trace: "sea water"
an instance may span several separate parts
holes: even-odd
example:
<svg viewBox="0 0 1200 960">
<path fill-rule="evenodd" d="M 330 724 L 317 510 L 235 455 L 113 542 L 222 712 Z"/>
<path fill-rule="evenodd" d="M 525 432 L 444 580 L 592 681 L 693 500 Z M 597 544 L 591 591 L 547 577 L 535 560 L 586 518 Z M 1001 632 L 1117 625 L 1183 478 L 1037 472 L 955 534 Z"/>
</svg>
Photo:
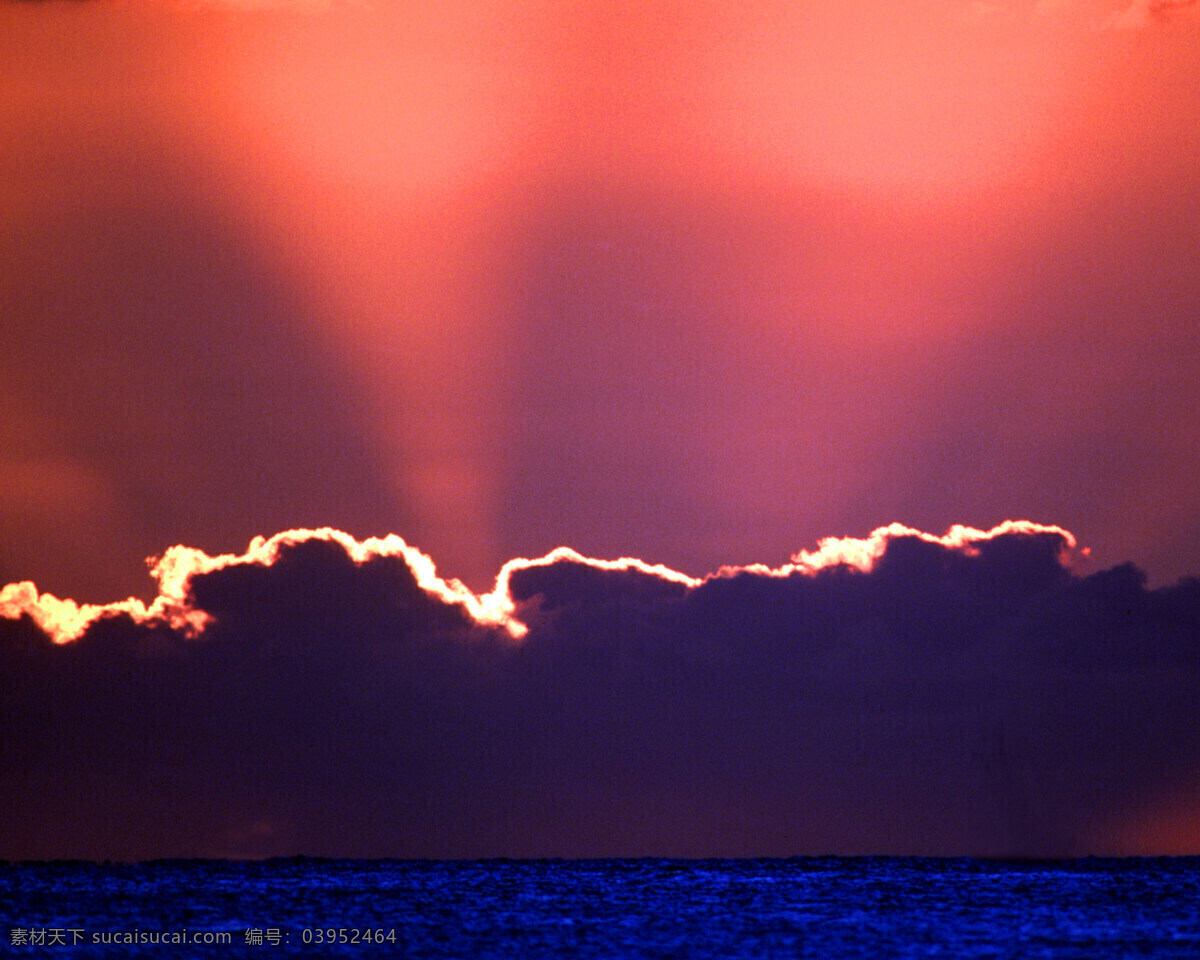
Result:
<svg viewBox="0 0 1200 960">
<path fill-rule="evenodd" d="M 1200 958 L 1200 858 L 1100 859 L 1054 862 L 1014 862 L 901 858 L 818 858 L 743 860 L 450 861 L 436 862 L 295 859 L 253 862 L 163 861 L 137 864 L 27 863 L 0 865 L 0 955 L 94 957 L 246 957 L 583 958 L 1015 958 Z"/>
</svg>

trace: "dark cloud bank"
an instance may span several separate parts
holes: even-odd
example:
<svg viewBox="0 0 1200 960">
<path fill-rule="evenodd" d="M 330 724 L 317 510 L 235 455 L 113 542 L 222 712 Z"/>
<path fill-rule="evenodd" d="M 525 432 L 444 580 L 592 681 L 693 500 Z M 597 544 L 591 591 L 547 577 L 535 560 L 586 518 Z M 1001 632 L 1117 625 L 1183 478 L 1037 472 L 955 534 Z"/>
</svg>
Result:
<svg viewBox="0 0 1200 960">
<path fill-rule="evenodd" d="M 190 576 L 190 604 L 213 618 L 199 636 L 188 638 L 162 620 L 115 612 L 98 618 L 73 642 L 54 644 L 29 615 L 0 620 L 2 858 L 125 858 L 291 854 L 418 857 L 885 853 L 1036 855 L 1138 852 L 1132 824 L 1194 787 L 1200 774 L 1200 579 L 1153 591 L 1130 565 L 1080 577 L 1063 564 L 1064 536 L 1053 532 L 1007 532 L 961 547 L 896 535 L 868 572 L 840 562 L 789 575 L 728 571 L 694 585 L 636 566 L 609 569 L 574 557 L 510 570 L 508 590 L 528 634 L 518 640 L 422 585 L 405 555 L 374 555 L 356 562 L 336 540 L 315 538 L 283 544 L 272 562 L 237 562 Z"/>
</svg>

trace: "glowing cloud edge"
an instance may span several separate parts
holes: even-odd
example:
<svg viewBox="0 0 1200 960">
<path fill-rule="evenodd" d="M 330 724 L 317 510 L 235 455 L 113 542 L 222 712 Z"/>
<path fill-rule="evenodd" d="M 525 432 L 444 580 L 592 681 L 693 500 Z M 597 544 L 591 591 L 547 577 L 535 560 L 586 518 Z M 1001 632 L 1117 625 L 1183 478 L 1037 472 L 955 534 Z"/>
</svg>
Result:
<svg viewBox="0 0 1200 960">
<path fill-rule="evenodd" d="M 17 619 L 26 614 L 56 643 L 68 643 L 81 637 L 92 623 L 104 617 L 126 615 L 139 623 L 162 624 L 192 639 L 201 635 L 213 618 L 190 604 L 190 578 L 228 567 L 251 564 L 273 566 L 282 548 L 316 539 L 338 544 L 357 565 L 376 557 L 401 557 L 422 590 L 448 604 L 460 606 L 479 626 L 503 630 L 514 639 L 522 639 L 529 629 L 517 616 L 517 606 L 510 592 L 511 576 L 521 570 L 568 562 L 608 571 L 634 571 L 694 589 L 708 580 L 747 574 L 775 577 L 814 575 L 823 569 L 843 565 L 868 573 L 894 538 L 911 537 L 974 556 L 978 542 L 1009 534 L 1061 536 L 1064 546 L 1063 565 L 1078 543 L 1074 535 L 1063 527 L 1024 520 L 1007 520 L 987 531 L 957 524 L 940 537 L 897 522 L 874 529 L 867 538 L 829 537 L 820 539 L 815 550 L 801 550 L 778 568 L 762 564 L 726 565 L 699 579 L 670 568 L 629 557 L 607 560 L 587 557 L 568 547 L 559 547 L 538 558 L 515 558 L 502 565 L 491 592 L 478 595 L 457 579 L 440 577 L 432 558 L 394 533 L 359 541 L 345 532 L 329 527 L 285 530 L 270 537 L 254 536 L 244 553 L 211 556 L 198 548 L 175 544 L 158 557 L 147 558 L 151 576 L 158 582 L 158 596 L 148 605 L 134 597 L 106 604 L 82 604 L 39 591 L 31 581 L 12 583 L 0 588 L 0 617 Z"/>
</svg>

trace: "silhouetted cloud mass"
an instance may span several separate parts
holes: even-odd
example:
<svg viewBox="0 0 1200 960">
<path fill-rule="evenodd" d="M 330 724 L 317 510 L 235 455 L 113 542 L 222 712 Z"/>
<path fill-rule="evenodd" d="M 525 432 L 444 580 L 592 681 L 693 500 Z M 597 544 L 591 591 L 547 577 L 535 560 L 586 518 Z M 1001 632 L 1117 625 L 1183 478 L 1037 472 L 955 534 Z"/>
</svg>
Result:
<svg viewBox="0 0 1200 960">
<path fill-rule="evenodd" d="M 1200 783 L 1200 579 L 1150 591 L 1133 566 L 1078 574 L 1074 538 L 1061 528 L 1018 522 L 984 532 L 959 527 L 940 538 L 893 524 L 864 539 L 829 540 L 780 567 L 728 567 L 702 580 L 633 559 L 600 562 L 566 550 L 505 565 L 491 594 L 481 596 L 438 576 L 430 559 L 394 536 L 361 542 L 334 530 L 292 531 L 252 542 L 245 555 L 216 557 L 176 546 L 155 563 L 159 599 L 88 608 L 40 595 L 31 584 L 9 585 L 0 596 L 0 767 L 7 828 L 0 837 L 0 856 L 118 858 L 292 854 L 420 857 L 884 853 L 1048 855 L 1174 851 L 1195 843 L 1194 821 L 1179 821 L 1180 800 Z"/>
</svg>

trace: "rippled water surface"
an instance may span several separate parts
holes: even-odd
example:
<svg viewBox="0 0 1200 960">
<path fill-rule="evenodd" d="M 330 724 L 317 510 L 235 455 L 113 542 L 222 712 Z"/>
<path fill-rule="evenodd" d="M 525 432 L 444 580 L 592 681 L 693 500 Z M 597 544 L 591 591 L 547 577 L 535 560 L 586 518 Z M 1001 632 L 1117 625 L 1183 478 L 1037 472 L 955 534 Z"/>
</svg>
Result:
<svg viewBox="0 0 1200 960">
<path fill-rule="evenodd" d="M 897 858 L 805 858 L 789 860 L 662 861 L 658 860 L 420 862 L 287 859 L 260 862 L 166 861 L 143 864 L 40 863 L 0 865 L 0 955 L 257 957 L 330 956 L 449 958 L 745 958 L 754 957 L 873 958 L 1200 958 L 1200 858 L 1019 863 Z"/>
</svg>

